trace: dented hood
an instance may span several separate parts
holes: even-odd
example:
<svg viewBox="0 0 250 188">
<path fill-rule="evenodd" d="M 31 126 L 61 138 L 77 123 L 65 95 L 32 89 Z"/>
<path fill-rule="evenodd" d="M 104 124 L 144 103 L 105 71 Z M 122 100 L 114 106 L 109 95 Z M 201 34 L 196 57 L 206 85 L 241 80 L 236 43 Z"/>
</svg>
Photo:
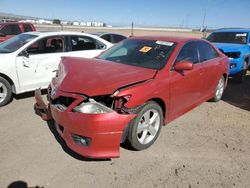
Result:
<svg viewBox="0 0 250 188">
<path fill-rule="evenodd" d="M 116 63 L 99 59 L 90 59 L 80 58 L 64 57 L 62 62 L 64 69 L 64 75 L 63 79 L 58 78 L 59 82 L 58 82 L 56 87 L 60 90 L 67 92 L 71 92 L 84 94 L 88 96 L 96 96 L 100 95 L 111 94 L 120 88 L 129 85 L 145 81 L 149 79 L 153 78 L 157 70 L 149 69 L 133 66 Z"/>
</svg>

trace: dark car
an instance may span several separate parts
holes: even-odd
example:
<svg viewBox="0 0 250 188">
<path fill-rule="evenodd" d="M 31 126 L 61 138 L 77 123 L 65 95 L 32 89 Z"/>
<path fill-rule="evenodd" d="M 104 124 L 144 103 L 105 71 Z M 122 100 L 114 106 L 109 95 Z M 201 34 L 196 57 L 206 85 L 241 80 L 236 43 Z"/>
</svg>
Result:
<svg viewBox="0 0 250 188">
<path fill-rule="evenodd" d="M 33 24 L 29 23 L 13 22 L 7 22 L 5 23 L 0 23 L 0 43 L 12 37 L 21 33 L 33 31 L 37 31 L 36 30 Z"/>
<path fill-rule="evenodd" d="M 49 109 L 42 100 L 39 90 L 36 91 L 36 107 L 44 118 L 54 118 L 57 130 L 70 148 L 81 155 L 96 158 L 104 158 L 119 157 L 120 144 L 126 140 L 135 150 L 145 149 L 153 144 L 159 135 L 162 126 L 168 123 L 207 100 L 220 101 L 227 83 L 229 67 L 228 58 L 210 43 L 200 39 L 154 36 L 156 37 L 134 37 L 123 41 L 109 49 L 95 59 L 88 59 L 69 57 L 64 57 L 59 65 L 57 76 L 52 81 L 48 91 Z"/>
<path fill-rule="evenodd" d="M 93 32 L 95 33 L 90 33 L 90 34 L 98 36 L 109 42 L 115 44 L 113 43 L 117 43 L 127 38 L 128 37 L 119 34 L 106 32 Z"/>
</svg>

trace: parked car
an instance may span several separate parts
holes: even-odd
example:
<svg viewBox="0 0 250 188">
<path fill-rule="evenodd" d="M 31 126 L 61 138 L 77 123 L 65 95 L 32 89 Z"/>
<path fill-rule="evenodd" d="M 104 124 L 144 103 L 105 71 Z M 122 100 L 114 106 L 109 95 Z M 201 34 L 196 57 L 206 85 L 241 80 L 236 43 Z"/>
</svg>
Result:
<svg viewBox="0 0 250 188">
<path fill-rule="evenodd" d="M 45 88 L 47 87 L 52 77 L 55 76 L 58 65 L 62 56 L 71 56 L 92 58 L 98 55 L 105 50 L 112 46 L 112 44 L 100 38 L 93 35 L 83 33 L 71 32 L 28 32 L 16 36 L 0 44 L 0 106 L 7 104 L 11 99 L 12 93 L 18 94 L 33 90 L 38 87 Z"/>
<path fill-rule="evenodd" d="M 216 47 L 220 49 L 223 53 L 229 57 L 230 63 L 230 76 L 231 76 L 240 82 L 243 82 L 245 78 L 247 71 L 250 67 L 250 29 L 221 29 L 214 32 L 210 35 L 209 35 L 207 39 L 211 42 L 213 42 Z"/>
<path fill-rule="evenodd" d="M 7 22 L 5 23 L 0 23 L 0 43 L 12 37 L 21 33 L 33 31 L 37 31 L 36 30 L 33 24 L 29 23 L 15 22 Z"/>
<path fill-rule="evenodd" d="M 119 157 L 120 143 L 126 140 L 136 150 L 144 150 L 153 144 L 159 135 L 162 125 L 168 123 L 207 100 L 220 101 L 227 83 L 229 64 L 226 56 L 207 41 L 198 39 L 156 36 L 154 37 L 134 37 L 123 41 L 111 48 L 94 59 L 88 59 L 64 57 L 59 65 L 57 76 L 52 81 L 48 90 L 49 107 L 43 102 L 39 88 L 35 93 L 36 100 L 35 109 L 45 120 L 53 118 L 58 132 L 71 149 L 83 156 L 98 158 L 104 158 Z"/>
<path fill-rule="evenodd" d="M 113 43 L 114 44 L 119 42 L 127 38 L 128 37 L 119 34 L 106 32 L 92 32 L 94 33 L 89 33 L 97 36 L 98 36 L 109 42 Z"/>
</svg>

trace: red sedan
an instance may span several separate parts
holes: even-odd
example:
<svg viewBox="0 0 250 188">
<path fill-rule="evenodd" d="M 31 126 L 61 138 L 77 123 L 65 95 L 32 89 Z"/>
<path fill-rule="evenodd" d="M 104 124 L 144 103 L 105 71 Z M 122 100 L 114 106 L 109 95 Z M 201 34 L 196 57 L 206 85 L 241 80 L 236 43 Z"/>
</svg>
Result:
<svg viewBox="0 0 250 188">
<path fill-rule="evenodd" d="M 228 58 L 207 41 L 198 39 L 167 37 L 153 37 L 134 37 L 121 42 L 94 59 L 88 59 L 68 57 L 62 58 L 57 75 L 53 80 L 49 88 L 49 105 L 47 110 L 38 89 L 36 93 L 36 108 L 39 109 L 44 119 L 53 118 L 58 131 L 67 144 L 69 148 L 83 156 L 94 158 L 106 158 L 119 157 L 120 143 L 126 141 L 136 150 L 146 149 L 153 144 L 159 135 L 161 127 L 207 100 L 220 101 L 227 83 L 229 66 Z"/>
</svg>

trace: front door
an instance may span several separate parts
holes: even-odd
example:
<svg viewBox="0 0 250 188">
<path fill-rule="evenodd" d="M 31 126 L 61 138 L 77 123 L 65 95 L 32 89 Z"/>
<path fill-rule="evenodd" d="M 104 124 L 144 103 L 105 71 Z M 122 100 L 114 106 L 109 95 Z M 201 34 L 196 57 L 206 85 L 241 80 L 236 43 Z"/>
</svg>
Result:
<svg viewBox="0 0 250 188">
<path fill-rule="evenodd" d="M 50 82 L 53 76 L 55 76 L 57 68 L 62 56 L 68 56 L 68 54 L 65 50 L 65 45 L 64 38 L 59 36 L 49 37 L 41 39 L 33 44 L 24 51 L 25 53 L 16 57 L 16 64 L 19 81 L 21 90 L 26 91 L 35 89 L 40 87 L 42 88 L 46 88 Z"/>
<path fill-rule="evenodd" d="M 197 104 L 203 94 L 202 94 L 204 82 L 204 70 L 203 65 L 199 63 L 198 52 L 196 42 L 189 42 L 184 45 L 176 59 L 175 64 L 181 61 L 185 61 L 186 60 L 190 61 L 194 64 L 193 69 L 181 72 L 172 71 L 170 74 L 171 81 L 170 82 L 170 110 L 169 115 L 174 118 L 185 112 Z"/>
</svg>

